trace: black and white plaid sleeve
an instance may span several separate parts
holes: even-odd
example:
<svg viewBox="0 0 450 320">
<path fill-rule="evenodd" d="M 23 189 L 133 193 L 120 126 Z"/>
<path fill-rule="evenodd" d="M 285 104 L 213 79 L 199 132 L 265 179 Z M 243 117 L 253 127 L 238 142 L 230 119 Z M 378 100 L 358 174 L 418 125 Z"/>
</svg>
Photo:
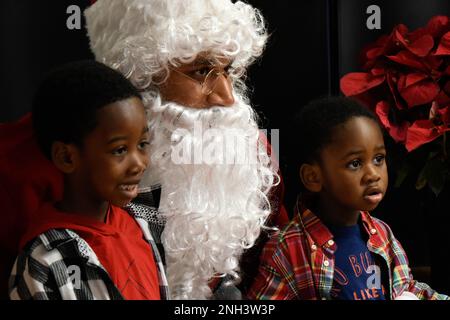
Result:
<svg viewBox="0 0 450 320">
<path fill-rule="evenodd" d="M 72 231 L 65 229 L 58 229 L 45 232 L 30 243 L 17 258 L 11 274 L 9 286 L 9 295 L 12 300 L 105 300 L 113 299 L 122 300 L 123 298 L 98 260 L 95 254 L 85 241 Z"/>
<path fill-rule="evenodd" d="M 12 300 L 56 300 L 61 299 L 61 295 L 59 294 L 57 282 L 51 271 L 48 261 L 52 259 L 61 260 L 61 258 L 55 251 L 49 255 L 42 255 L 46 250 L 39 236 L 18 256 L 13 267 L 10 279 L 9 288 L 10 288 L 9 295 Z"/>
</svg>

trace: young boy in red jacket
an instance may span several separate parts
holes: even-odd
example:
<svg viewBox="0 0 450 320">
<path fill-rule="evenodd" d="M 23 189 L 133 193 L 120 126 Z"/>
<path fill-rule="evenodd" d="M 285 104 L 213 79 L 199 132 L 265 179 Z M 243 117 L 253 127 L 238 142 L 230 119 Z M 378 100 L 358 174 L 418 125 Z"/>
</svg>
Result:
<svg viewBox="0 0 450 320">
<path fill-rule="evenodd" d="M 164 299 L 168 295 L 164 270 L 149 225 L 152 212 L 150 208 L 135 208 L 135 214 L 130 214 L 122 209 L 137 196 L 139 182 L 149 162 L 148 148 L 149 142 L 147 120 L 140 95 L 130 82 L 121 74 L 100 63 L 93 61 L 82 61 L 68 64 L 51 72 L 40 86 L 33 102 L 33 130 L 40 148 L 43 153 L 63 175 L 63 192 L 58 200 L 44 203 L 30 219 L 25 236 L 21 240 L 21 252 L 16 260 L 11 274 L 9 295 L 11 299 Z"/>
</svg>

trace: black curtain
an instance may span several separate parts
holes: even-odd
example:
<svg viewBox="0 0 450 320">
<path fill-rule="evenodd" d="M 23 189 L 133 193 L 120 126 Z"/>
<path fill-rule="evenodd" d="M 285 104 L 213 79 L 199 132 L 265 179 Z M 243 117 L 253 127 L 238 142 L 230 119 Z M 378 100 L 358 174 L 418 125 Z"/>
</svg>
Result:
<svg viewBox="0 0 450 320">
<path fill-rule="evenodd" d="M 328 1 L 324 0 L 293 1 L 289 0 L 278 1 L 250 0 L 248 2 L 259 8 L 266 19 L 270 36 L 266 50 L 263 56 L 249 71 L 249 84 L 252 89 L 251 98 L 252 104 L 261 116 L 262 127 L 269 129 L 279 129 L 279 150 L 280 164 L 286 188 L 285 203 L 291 214 L 299 187 L 299 181 L 296 167 L 290 163 L 295 162 L 296 152 L 290 145 L 294 132 L 291 124 L 291 120 L 304 104 L 316 97 L 328 95 L 332 90 L 337 91 L 337 84 L 336 79 L 331 80 L 330 70 L 336 67 L 336 62 L 332 68 L 328 62 L 333 58 L 330 54 L 329 32 L 330 28 L 329 16 L 336 15 L 335 11 L 330 12 Z M 330 49 L 337 49 L 336 46 Z"/>
<path fill-rule="evenodd" d="M 80 30 L 69 30 L 66 26 L 66 20 L 71 15 L 65 12 L 70 5 L 77 4 L 82 11 L 88 6 L 89 0 L 79 0 L 75 1 L 65 0 L 41 0 L 37 1 L 25 0 L 1 0 L 0 5 L 0 41 L 1 45 L 0 56 L 0 122 L 16 120 L 30 110 L 31 99 L 43 75 L 51 68 L 60 64 L 74 60 L 94 58 L 90 52 L 83 19 Z"/>
</svg>

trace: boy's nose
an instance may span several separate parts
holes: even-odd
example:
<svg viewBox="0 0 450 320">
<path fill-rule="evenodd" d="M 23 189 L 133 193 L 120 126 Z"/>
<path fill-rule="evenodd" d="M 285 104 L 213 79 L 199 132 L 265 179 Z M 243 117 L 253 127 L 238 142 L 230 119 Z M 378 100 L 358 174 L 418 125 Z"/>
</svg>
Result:
<svg viewBox="0 0 450 320">
<path fill-rule="evenodd" d="M 149 157 L 146 153 L 145 155 L 143 154 L 137 153 L 132 156 L 130 167 L 128 172 L 133 175 L 138 175 L 144 172 L 147 167 L 149 163 Z"/>
<path fill-rule="evenodd" d="M 363 179 L 364 184 L 368 184 L 379 181 L 381 178 L 381 176 L 378 169 L 373 166 L 368 166 L 367 168 L 364 176 Z"/>
<path fill-rule="evenodd" d="M 212 92 L 208 95 L 207 100 L 209 106 L 221 106 L 225 107 L 232 106 L 235 101 L 233 94 L 232 86 L 231 82 L 228 77 L 224 76 L 225 75 L 220 75 L 215 84 Z"/>
</svg>

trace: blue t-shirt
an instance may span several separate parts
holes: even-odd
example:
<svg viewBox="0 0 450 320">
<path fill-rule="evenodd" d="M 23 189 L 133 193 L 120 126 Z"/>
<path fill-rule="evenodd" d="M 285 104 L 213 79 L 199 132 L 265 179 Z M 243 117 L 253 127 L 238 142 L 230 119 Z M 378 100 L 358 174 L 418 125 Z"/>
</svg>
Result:
<svg viewBox="0 0 450 320">
<path fill-rule="evenodd" d="M 335 266 L 333 284 L 331 292 L 331 297 L 335 299 L 344 300 L 385 300 L 385 289 L 382 283 L 380 268 L 375 264 L 373 255 L 368 249 L 362 233 L 360 223 L 352 226 L 327 226 L 334 236 L 334 240 L 337 246 L 335 254 Z"/>
</svg>

